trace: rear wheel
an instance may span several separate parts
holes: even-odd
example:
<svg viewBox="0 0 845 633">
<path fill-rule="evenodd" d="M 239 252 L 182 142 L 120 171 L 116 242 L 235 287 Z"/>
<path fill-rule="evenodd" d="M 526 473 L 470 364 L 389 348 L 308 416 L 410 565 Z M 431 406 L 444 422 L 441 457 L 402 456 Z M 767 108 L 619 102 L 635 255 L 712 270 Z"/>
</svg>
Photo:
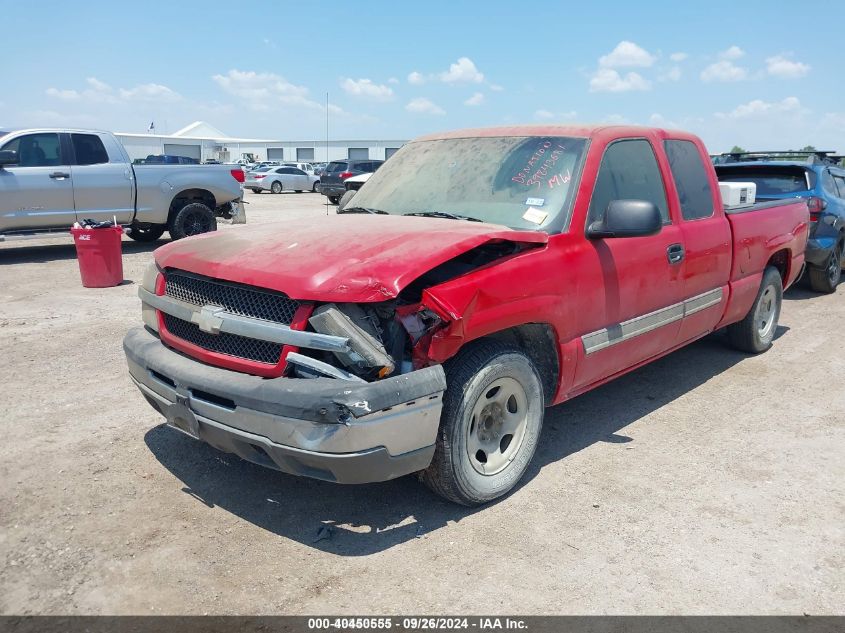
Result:
<svg viewBox="0 0 845 633">
<path fill-rule="evenodd" d="M 828 293 L 834 293 L 841 279 L 842 271 L 842 259 L 843 243 L 838 243 L 828 259 L 824 268 L 809 267 L 807 272 L 811 288 L 817 292 Z"/>
<path fill-rule="evenodd" d="M 155 241 L 161 237 L 166 229 L 165 225 L 150 224 L 145 226 L 134 225 L 130 226 L 127 233 L 130 238 L 139 242 L 151 242 Z"/>
<path fill-rule="evenodd" d="M 282 184 L 278 181 L 274 181 L 271 185 L 271 192 L 275 194 L 277 194 L 281 193 L 283 189 Z"/>
<path fill-rule="evenodd" d="M 257 188 L 252 188 L 251 191 L 256 194 L 260 194 L 262 191 L 261 189 Z"/>
<path fill-rule="evenodd" d="M 334 204 L 338 204 L 340 197 L 338 196 L 328 196 L 330 203 Z"/>
<path fill-rule="evenodd" d="M 537 447 L 544 414 L 544 397 L 542 383 L 533 362 L 520 349 L 495 341 L 478 341 L 459 353 L 447 366 L 447 387 L 433 460 L 427 469 L 420 474 L 421 480 L 436 493 L 454 502 L 469 506 L 482 504 L 502 496 L 512 489 L 524 474 Z"/>
<path fill-rule="evenodd" d="M 217 230 L 216 219 L 211 209 L 203 203 L 190 203 L 181 208 L 172 218 L 169 224 L 169 230 L 170 234 L 173 239 L 178 239 Z"/>
<path fill-rule="evenodd" d="M 737 349 L 754 354 L 764 352 L 770 348 L 774 339 L 781 309 L 783 291 L 782 280 L 778 270 L 769 266 L 765 271 L 757 297 L 749 312 L 743 320 L 728 326 L 727 330 L 731 344 Z"/>
</svg>

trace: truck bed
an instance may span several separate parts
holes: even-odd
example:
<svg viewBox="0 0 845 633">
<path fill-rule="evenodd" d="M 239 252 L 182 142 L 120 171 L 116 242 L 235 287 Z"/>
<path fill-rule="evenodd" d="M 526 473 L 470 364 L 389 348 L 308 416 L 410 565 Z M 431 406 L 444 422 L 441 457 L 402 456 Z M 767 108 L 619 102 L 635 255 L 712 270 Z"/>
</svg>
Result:
<svg viewBox="0 0 845 633">
<path fill-rule="evenodd" d="M 785 288 L 791 286 L 799 277 L 803 268 L 803 256 L 806 244 L 809 213 L 805 199 L 793 198 L 786 200 L 767 201 L 746 207 L 725 210 L 733 236 L 733 258 L 730 276 L 731 297 L 721 325 L 725 325 L 743 318 L 755 299 L 766 265 L 775 264 L 781 271 Z"/>
</svg>

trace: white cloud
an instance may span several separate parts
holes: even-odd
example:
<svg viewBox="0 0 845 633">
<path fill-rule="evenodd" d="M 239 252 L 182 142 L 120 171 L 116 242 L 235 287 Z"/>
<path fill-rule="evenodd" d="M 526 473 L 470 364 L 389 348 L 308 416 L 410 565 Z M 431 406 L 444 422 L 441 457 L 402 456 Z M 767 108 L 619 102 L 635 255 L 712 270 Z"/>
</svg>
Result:
<svg viewBox="0 0 845 633">
<path fill-rule="evenodd" d="M 737 60 L 745 55 L 745 51 L 738 46 L 734 45 L 719 53 L 719 57 L 724 60 Z"/>
<path fill-rule="evenodd" d="M 658 113 L 652 113 L 649 118 L 649 125 L 656 127 L 665 128 L 678 128 L 683 127 L 677 123 L 666 118 L 662 115 Z"/>
<path fill-rule="evenodd" d="M 351 95 L 367 97 L 373 99 L 383 101 L 390 100 L 393 96 L 393 90 L 388 86 L 381 84 L 377 84 L 366 78 L 355 80 L 347 78 L 340 84 L 344 91 Z"/>
<path fill-rule="evenodd" d="M 86 78 L 86 82 L 90 87 L 90 88 L 96 91 L 103 92 L 111 92 L 112 88 L 107 84 L 93 77 Z"/>
<path fill-rule="evenodd" d="M 770 75 L 781 78 L 797 78 L 805 76 L 810 70 L 810 66 L 801 62 L 793 61 L 782 55 L 766 58 L 767 72 Z"/>
<path fill-rule="evenodd" d="M 51 97 L 65 101 L 74 101 L 78 100 L 82 97 L 78 91 L 69 89 L 59 89 L 51 87 L 46 90 L 46 94 Z"/>
<path fill-rule="evenodd" d="M 274 105 L 280 104 L 291 105 L 324 110 L 324 106 L 308 98 L 309 90 L 305 87 L 292 84 L 281 76 L 274 73 L 258 73 L 254 71 L 242 71 L 234 69 L 223 75 L 218 74 L 212 76 L 212 80 L 224 91 L 243 100 L 252 109 L 258 111 L 270 111 Z M 339 114 L 343 111 L 333 105 L 329 110 Z"/>
<path fill-rule="evenodd" d="M 738 106 L 730 112 L 726 113 L 716 113 L 716 118 L 741 119 L 758 117 L 762 115 L 774 113 L 801 113 L 805 111 L 802 107 L 799 99 L 794 97 L 789 97 L 777 102 L 768 102 L 757 99 Z"/>
<path fill-rule="evenodd" d="M 120 89 L 119 94 L 122 99 L 128 101 L 143 101 L 166 102 L 172 102 L 180 100 L 181 96 L 166 86 L 159 84 L 149 83 L 140 85 L 130 89 Z"/>
<path fill-rule="evenodd" d="M 485 95 L 480 92 L 476 92 L 470 97 L 464 101 L 464 105 L 471 106 L 477 106 L 482 105 L 485 101 Z"/>
<path fill-rule="evenodd" d="M 730 61 L 725 60 L 714 63 L 706 67 L 700 74 L 701 79 L 706 82 L 728 82 L 741 81 L 747 78 L 748 73 L 745 68 L 737 66 Z"/>
<path fill-rule="evenodd" d="M 650 89 L 651 83 L 636 72 L 630 72 L 623 76 L 618 71 L 607 68 L 601 68 L 590 78 L 590 92 L 615 92 L 642 91 Z"/>
<path fill-rule="evenodd" d="M 682 62 L 688 58 L 688 54 L 683 52 L 677 52 L 676 53 L 672 53 L 669 57 L 671 61 L 678 63 Z"/>
<path fill-rule="evenodd" d="M 627 124 L 628 120 L 622 115 L 618 114 L 610 114 L 605 117 L 601 122 L 606 124 L 617 125 Z"/>
<path fill-rule="evenodd" d="M 681 79 L 682 73 L 680 66 L 673 66 L 667 71 L 658 78 L 662 81 L 678 81 Z"/>
<path fill-rule="evenodd" d="M 460 57 L 456 63 L 451 64 L 448 71 L 444 72 L 439 75 L 440 80 L 446 83 L 481 83 L 484 79 L 484 75 L 476 67 L 473 61 L 466 57 Z"/>
<path fill-rule="evenodd" d="M 415 113 L 437 115 L 444 115 L 447 113 L 443 109 L 427 98 L 414 98 L 404 107 L 407 111 Z"/>
<path fill-rule="evenodd" d="M 399 82 L 399 80 L 395 77 L 390 77 L 387 81 L 388 83 L 393 84 L 398 84 Z"/>
<path fill-rule="evenodd" d="M 639 67 L 651 67 L 656 59 L 656 57 L 634 43 L 629 41 L 621 41 L 613 50 L 612 52 L 599 58 L 599 65 L 604 68 Z"/>
<path fill-rule="evenodd" d="M 58 100 L 71 102 L 80 101 L 95 103 L 116 104 L 126 102 L 147 102 L 170 103 L 182 100 L 181 95 L 164 85 L 153 83 L 142 84 L 129 88 L 121 88 L 116 91 L 109 85 L 93 77 L 86 78 L 87 88 L 81 90 L 71 89 L 60 89 L 52 87 L 46 90 L 47 96 Z"/>
<path fill-rule="evenodd" d="M 421 73 L 414 71 L 408 75 L 407 80 L 409 84 L 415 85 L 419 85 L 424 84 L 426 80 L 424 76 Z"/>
<path fill-rule="evenodd" d="M 577 116 L 577 112 L 573 111 L 558 113 L 543 109 L 535 110 L 534 118 L 538 120 L 551 121 L 549 120 L 568 121 L 574 120 Z"/>
<path fill-rule="evenodd" d="M 489 87 L 491 91 L 500 92 L 504 90 L 504 87 L 500 85 L 496 84 L 489 84 Z"/>
</svg>

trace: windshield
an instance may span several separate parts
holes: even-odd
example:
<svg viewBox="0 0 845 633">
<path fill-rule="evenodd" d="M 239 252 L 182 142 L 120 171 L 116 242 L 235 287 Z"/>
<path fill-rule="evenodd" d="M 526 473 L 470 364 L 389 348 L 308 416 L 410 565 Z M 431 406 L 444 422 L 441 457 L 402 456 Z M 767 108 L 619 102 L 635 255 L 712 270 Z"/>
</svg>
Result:
<svg viewBox="0 0 845 633">
<path fill-rule="evenodd" d="M 751 182 L 755 184 L 757 197 L 768 196 L 776 196 L 804 192 L 810 190 L 807 173 L 803 167 L 779 166 L 758 166 L 756 167 L 743 167 L 721 168 L 717 169 L 717 177 L 720 182 Z"/>
<path fill-rule="evenodd" d="M 420 141 L 407 144 L 394 154 L 369 180 L 349 204 L 349 209 L 362 208 L 397 215 L 428 213 L 432 214 L 460 216 L 519 229 L 563 228 L 567 225 L 579 171 L 587 139 L 564 137 L 479 137 Z"/>
</svg>

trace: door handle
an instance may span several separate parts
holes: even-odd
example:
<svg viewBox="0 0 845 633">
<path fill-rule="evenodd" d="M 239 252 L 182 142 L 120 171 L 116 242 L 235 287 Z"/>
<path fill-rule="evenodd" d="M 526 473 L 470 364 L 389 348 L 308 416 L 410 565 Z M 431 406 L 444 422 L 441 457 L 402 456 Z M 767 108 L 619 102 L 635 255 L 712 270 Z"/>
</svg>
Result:
<svg viewBox="0 0 845 633">
<path fill-rule="evenodd" d="M 66 172 L 54 172 L 48 175 L 52 179 L 63 179 L 70 178 L 70 174 Z"/>
<path fill-rule="evenodd" d="M 679 263 L 684 259 L 685 253 L 683 246 L 680 244 L 671 244 L 667 249 L 667 255 L 669 263 L 672 264 Z"/>
</svg>

